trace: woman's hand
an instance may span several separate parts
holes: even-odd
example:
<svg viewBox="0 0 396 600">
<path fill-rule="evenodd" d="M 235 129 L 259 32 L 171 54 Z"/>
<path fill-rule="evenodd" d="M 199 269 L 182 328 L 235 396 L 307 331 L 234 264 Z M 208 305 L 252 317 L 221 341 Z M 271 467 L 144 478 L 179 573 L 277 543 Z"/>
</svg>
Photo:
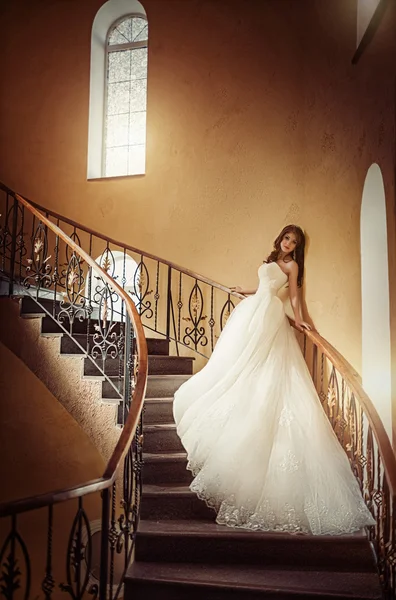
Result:
<svg viewBox="0 0 396 600">
<path fill-rule="evenodd" d="M 295 325 L 298 330 L 302 332 L 303 332 L 305 328 L 308 332 L 309 331 L 312 329 L 310 325 L 304 321 L 300 320 L 295 320 Z"/>
<path fill-rule="evenodd" d="M 234 286 L 230 288 L 231 290 L 236 292 L 239 293 L 243 293 L 242 287 L 240 286 Z"/>
</svg>

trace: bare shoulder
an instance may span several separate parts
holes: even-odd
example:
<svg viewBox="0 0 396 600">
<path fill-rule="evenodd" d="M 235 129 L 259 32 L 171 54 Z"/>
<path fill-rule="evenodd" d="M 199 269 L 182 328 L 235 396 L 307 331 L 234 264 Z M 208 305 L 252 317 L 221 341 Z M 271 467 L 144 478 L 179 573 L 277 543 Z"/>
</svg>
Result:
<svg viewBox="0 0 396 600">
<path fill-rule="evenodd" d="M 298 273 L 298 267 L 297 263 L 293 260 L 291 260 L 286 263 L 285 262 L 285 267 L 284 269 L 286 273 L 293 275 L 297 275 Z"/>
</svg>

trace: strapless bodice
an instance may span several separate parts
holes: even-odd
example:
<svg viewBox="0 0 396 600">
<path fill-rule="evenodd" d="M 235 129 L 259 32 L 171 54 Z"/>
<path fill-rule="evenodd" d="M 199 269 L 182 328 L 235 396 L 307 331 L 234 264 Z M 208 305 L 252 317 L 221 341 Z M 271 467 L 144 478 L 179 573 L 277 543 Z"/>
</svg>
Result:
<svg viewBox="0 0 396 600">
<path fill-rule="evenodd" d="M 264 263 L 260 266 L 258 270 L 259 282 L 258 292 L 269 291 L 276 294 L 279 290 L 288 280 L 288 276 L 283 272 L 281 268 L 275 261 L 271 263 Z"/>
</svg>

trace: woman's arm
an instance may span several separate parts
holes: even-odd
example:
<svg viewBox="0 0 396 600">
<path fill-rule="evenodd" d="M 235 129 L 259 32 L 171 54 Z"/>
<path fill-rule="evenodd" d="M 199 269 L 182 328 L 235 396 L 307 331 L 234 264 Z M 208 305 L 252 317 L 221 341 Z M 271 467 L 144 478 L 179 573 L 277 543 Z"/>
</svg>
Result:
<svg viewBox="0 0 396 600">
<path fill-rule="evenodd" d="M 230 289 L 241 294 L 246 295 L 252 295 L 256 293 L 257 292 L 257 288 L 255 289 L 244 289 L 239 286 L 233 286 L 235 287 L 231 287 Z"/>
<path fill-rule="evenodd" d="M 297 282 L 298 272 L 298 265 L 294 261 L 289 263 L 290 265 L 288 270 L 289 280 L 289 293 L 291 305 L 294 313 L 295 324 L 297 328 L 302 332 L 304 328 L 308 330 L 311 329 L 310 325 L 302 320 L 301 311 L 301 307 Z"/>
</svg>

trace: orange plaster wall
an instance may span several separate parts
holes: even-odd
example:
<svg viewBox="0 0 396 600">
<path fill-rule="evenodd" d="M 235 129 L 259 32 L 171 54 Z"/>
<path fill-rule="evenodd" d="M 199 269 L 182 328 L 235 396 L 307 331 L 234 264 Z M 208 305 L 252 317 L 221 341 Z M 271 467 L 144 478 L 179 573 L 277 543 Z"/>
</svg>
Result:
<svg viewBox="0 0 396 600">
<path fill-rule="evenodd" d="M 15 0 L 0 10 L 4 54 L 0 69 L 3 91 L 0 95 L 0 179 L 41 204 L 121 240 L 191 268 L 225 284 L 255 285 L 257 268 L 282 225 L 294 220 L 306 229 L 309 239 L 305 293 L 309 311 L 320 332 L 359 369 L 361 361 L 361 317 L 359 236 L 360 206 L 365 174 L 373 161 L 382 168 L 389 210 L 390 256 L 394 248 L 394 182 L 395 78 L 393 29 L 395 20 L 390 8 L 376 37 L 356 67 L 350 64 L 356 45 L 356 0 L 274 0 L 254 1 L 220 0 L 143 0 L 150 27 L 148 94 L 147 172 L 146 176 L 94 181 L 86 181 L 90 45 L 91 24 L 102 0 L 77 3 Z M 393 349 L 396 343 L 395 270 L 391 271 Z"/>
<path fill-rule="evenodd" d="M 43 384 L 16 355 L 0 342 L 0 481 L 0 503 L 50 492 L 72 486 L 79 485 L 102 476 L 105 468 L 104 460 L 82 429 Z M 41 585 L 44 579 L 47 555 L 48 508 L 23 513 L 17 516 L 16 527 L 29 553 L 31 569 L 31 586 L 29 598 L 38 598 L 41 594 Z M 54 598 L 65 597 L 57 585 L 66 582 L 65 559 L 69 537 L 78 508 L 78 499 L 53 505 L 52 573 L 56 584 Z M 90 522 L 99 519 L 101 514 L 101 499 L 100 492 L 83 497 L 83 507 Z M 11 519 L 3 516 L 0 520 L 0 546 L 4 543 L 11 529 Z M 16 543 L 16 553 L 22 573 L 21 578 L 22 591 L 26 583 L 26 572 L 24 560 L 20 547 Z"/>
<path fill-rule="evenodd" d="M 0 503 L 47 492 L 69 486 L 77 485 L 101 476 L 105 468 L 105 462 L 84 431 L 42 383 L 15 354 L 14 354 L 0 341 L 0 454 L 3 458 L 0 462 L 0 480 L 8 483 L 0 488 Z"/>
</svg>

